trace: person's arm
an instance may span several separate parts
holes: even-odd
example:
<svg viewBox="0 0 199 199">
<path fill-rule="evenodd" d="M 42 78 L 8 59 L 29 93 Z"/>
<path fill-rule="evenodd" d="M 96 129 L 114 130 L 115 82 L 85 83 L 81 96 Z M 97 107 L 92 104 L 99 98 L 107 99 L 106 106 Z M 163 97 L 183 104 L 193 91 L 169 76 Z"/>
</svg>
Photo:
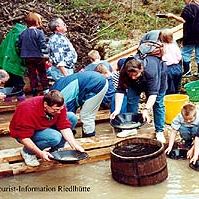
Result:
<svg viewBox="0 0 199 199">
<path fill-rule="evenodd" d="M 198 159 L 199 153 L 199 137 L 197 136 L 196 135 L 194 142 L 194 151 L 193 156 L 190 161 L 190 163 L 191 163 L 195 164 Z"/>
<path fill-rule="evenodd" d="M 175 129 L 172 129 L 172 131 L 170 135 L 169 142 L 169 144 L 166 150 L 165 151 L 166 154 L 169 154 L 171 151 L 173 147 L 175 140 L 175 139 L 177 132 Z"/>
<path fill-rule="evenodd" d="M 182 23 L 185 23 L 186 22 L 182 17 L 175 15 L 172 13 L 167 13 L 167 17 L 170 18 L 172 18 Z"/>
<path fill-rule="evenodd" d="M 154 107 L 153 106 L 155 103 L 157 96 L 158 95 L 151 95 L 149 96 L 144 109 L 143 108 L 142 115 L 145 122 L 146 120 L 149 124 L 150 121 L 149 110 L 150 110 Z"/>
<path fill-rule="evenodd" d="M 9 75 L 5 70 L 1 69 L 0 70 L 0 85 L 2 83 L 6 83 L 4 82 L 8 81 L 9 77 Z"/>
<path fill-rule="evenodd" d="M 158 95 L 150 95 L 148 98 L 148 99 L 145 106 L 146 109 L 152 109 L 152 108 L 155 103 L 157 96 Z"/>
<path fill-rule="evenodd" d="M 30 138 L 24 138 L 20 140 L 23 145 L 30 150 L 37 156 L 44 160 L 49 161 L 50 161 L 49 157 L 53 158 L 53 157 L 49 152 L 40 150 L 34 143 Z"/>
<path fill-rule="evenodd" d="M 110 115 L 110 119 L 114 119 L 116 115 L 118 115 L 120 112 L 122 106 L 124 95 L 124 93 L 115 93 L 115 108 L 114 112 Z"/>
<path fill-rule="evenodd" d="M 68 75 L 68 73 L 65 67 L 58 64 L 57 66 L 63 75 L 66 76 Z"/>
<path fill-rule="evenodd" d="M 193 157 L 194 151 L 194 145 L 192 145 L 192 147 L 188 150 L 187 155 L 187 159 L 191 159 Z"/>
<path fill-rule="evenodd" d="M 61 130 L 60 130 L 65 140 L 69 143 L 72 148 L 82 152 L 84 152 L 84 150 L 82 146 L 80 146 L 80 144 L 76 141 L 72 132 L 70 128 L 65 129 Z"/>
<path fill-rule="evenodd" d="M 4 93 L 0 92 L 0 100 L 2 100 L 7 97 L 6 96 Z"/>
</svg>

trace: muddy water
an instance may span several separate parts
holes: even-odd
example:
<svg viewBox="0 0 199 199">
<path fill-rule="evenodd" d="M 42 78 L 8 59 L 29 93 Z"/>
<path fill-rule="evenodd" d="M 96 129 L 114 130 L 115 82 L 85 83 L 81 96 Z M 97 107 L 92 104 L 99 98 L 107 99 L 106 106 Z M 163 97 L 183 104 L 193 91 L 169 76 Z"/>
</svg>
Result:
<svg viewBox="0 0 199 199">
<path fill-rule="evenodd" d="M 193 170 L 188 167 L 188 161 L 180 160 L 172 160 L 168 159 L 169 176 L 167 180 L 157 185 L 141 187 L 133 187 L 126 185 L 120 184 L 112 179 L 110 167 L 110 161 L 102 161 L 97 163 L 84 165 L 78 165 L 73 167 L 57 169 L 45 172 L 41 172 L 36 174 L 29 174 L 6 178 L 0 180 L 0 199 L 34 199 L 38 197 L 45 199 L 53 198 L 56 199 L 64 199 L 62 198 L 75 199 L 79 198 L 88 199 L 131 199 L 135 198 L 142 199 L 184 199 L 194 199 L 199 197 L 199 185 L 198 181 L 199 177 L 199 173 Z"/>
<path fill-rule="evenodd" d="M 199 172 L 197 172 L 188 167 L 188 160 L 174 160 L 168 159 L 168 165 L 169 175 L 168 179 L 161 183 L 153 186 L 137 187 L 133 187 L 126 185 L 120 184 L 112 179 L 110 167 L 110 161 L 103 161 L 95 163 L 82 165 L 77 165 L 73 167 L 61 168 L 38 173 L 21 175 L 18 176 L 0 179 L 0 199 L 66 199 L 80 199 L 78 198 L 87 199 L 194 199 L 199 198 Z M 13 140 L 5 139 L 1 138 L 1 148 L 8 148 L 13 147 L 18 143 L 13 143 Z M 103 124 L 99 128 L 101 132 L 99 133 L 108 133 L 107 126 Z"/>
</svg>

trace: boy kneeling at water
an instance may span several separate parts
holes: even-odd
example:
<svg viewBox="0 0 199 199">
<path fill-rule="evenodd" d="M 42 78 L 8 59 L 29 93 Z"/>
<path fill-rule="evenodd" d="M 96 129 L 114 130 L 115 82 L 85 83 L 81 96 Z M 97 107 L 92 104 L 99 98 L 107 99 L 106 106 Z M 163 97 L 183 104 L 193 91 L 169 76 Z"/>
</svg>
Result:
<svg viewBox="0 0 199 199">
<path fill-rule="evenodd" d="M 177 133 L 179 132 L 182 139 L 185 143 L 185 147 L 190 148 L 192 148 L 188 151 L 187 156 L 187 158 L 191 158 L 193 155 L 193 149 L 192 142 L 194 138 L 197 134 L 197 132 L 199 136 L 198 128 L 199 126 L 199 111 L 195 105 L 191 103 L 190 103 L 183 105 L 181 112 L 176 116 L 172 122 L 171 127 L 172 127 L 172 131 L 170 136 L 168 148 L 165 151 L 165 153 L 169 154 L 171 151 L 174 144 L 175 138 Z"/>
</svg>

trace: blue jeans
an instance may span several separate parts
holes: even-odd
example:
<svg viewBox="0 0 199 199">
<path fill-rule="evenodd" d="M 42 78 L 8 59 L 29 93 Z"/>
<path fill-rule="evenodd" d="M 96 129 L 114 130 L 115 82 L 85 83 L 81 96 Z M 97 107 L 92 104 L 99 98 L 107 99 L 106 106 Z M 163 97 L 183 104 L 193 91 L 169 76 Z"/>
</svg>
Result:
<svg viewBox="0 0 199 199">
<path fill-rule="evenodd" d="M 60 69 L 55 66 L 50 66 L 52 67 L 48 68 L 46 74 L 47 72 L 47 75 L 52 77 L 54 81 L 56 81 L 65 76 L 61 73 Z M 70 75 L 74 73 L 74 69 L 73 68 L 71 69 L 65 68 L 69 76 Z"/>
<path fill-rule="evenodd" d="M 172 64 L 174 65 L 169 65 L 167 69 L 167 81 L 168 87 L 166 93 L 167 94 L 174 94 L 179 93 L 180 86 L 182 77 L 182 68 L 181 64 Z"/>
<path fill-rule="evenodd" d="M 162 132 L 164 131 L 165 121 L 165 111 L 164 104 L 163 100 L 165 95 L 165 92 L 160 92 L 162 93 L 159 93 L 156 99 L 156 101 L 154 105 L 153 106 L 153 113 L 154 119 L 155 131 L 158 132 Z M 128 102 L 127 107 L 127 111 L 129 112 L 136 113 L 138 112 L 138 108 L 140 96 L 141 95 L 132 88 L 130 88 L 128 89 L 127 100 Z"/>
<path fill-rule="evenodd" d="M 181 126 L 179 130 L 181 138 L 185 140 L 186 141 L 191 141 L 193 137 L 194 138 L 196 136 L 198 128 L 198 126 L 187 127 L 185 126 Z"/>
<path fill-rule="evenodd" d="M 67 112 L 67 117 L 68 119 L 71 123 L 71 128 L 72 130 L 75 129 L 76 125 L 77 125 L 78 119 L 76 114 L 72 112 Z"/>
<path fill-rule="evenodd" d="M 186 62 L 190 62 L 191 60 L 191 58 L 193 50 L 195 50 L 195 59 L 197 64 L 199 64 L 199 45 L 185 45 L 184 47 L 183 45 L 182 52 L 183 61 Z"/>
<path fill-rule="evenodd" d="M 31 138 L 31 139 L 38 148 L 42 150 L 46 148 L 52 147 L 51 148 L 52 150 L 56 150 L 63 147 L 66 141 L 63 137 L 60 131 L 57 130 L 53 128 L 48 128 L 43 130 L 37 131 L 35 133 Z M 77 117 L 74 113 L 70 112 L 67 112 L 67 116 L 71 123 L 72 130 L 74 127 L 75 129 L 75 127 L 77 123 Z M 25 148 L 24 147 L 24 151 L 30 154 L 34 154 L 29 149 Z"/>
</svg>

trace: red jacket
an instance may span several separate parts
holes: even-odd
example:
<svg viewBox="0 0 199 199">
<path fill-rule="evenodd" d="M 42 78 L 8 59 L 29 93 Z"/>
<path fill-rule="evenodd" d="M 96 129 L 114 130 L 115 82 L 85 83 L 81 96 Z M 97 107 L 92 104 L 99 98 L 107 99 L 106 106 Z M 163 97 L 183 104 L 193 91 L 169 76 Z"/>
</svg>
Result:
<svg viewBox="0 0 199 199">
<path fill-rule="evenodd" d="M 25 101 L 20 103 L 16 109 L 16 110 L 10 123 L 10 135 L 15 138 L 20 138 L 20 139 L 33 137 L 32 136 L 34 135 L 35 131 L 42 130 L 55 126 L 59 130 L 65 129 L 71 127 L 70 121 L 67 119 L 66 114 L 66 108 L 64 107 L 59 114 L 55 115 L 52 119 L 49 120 L 45 115 L 43 101 L 43 96 L 37 96 L 39 97 L 34 97 Z"/>
</svg>

